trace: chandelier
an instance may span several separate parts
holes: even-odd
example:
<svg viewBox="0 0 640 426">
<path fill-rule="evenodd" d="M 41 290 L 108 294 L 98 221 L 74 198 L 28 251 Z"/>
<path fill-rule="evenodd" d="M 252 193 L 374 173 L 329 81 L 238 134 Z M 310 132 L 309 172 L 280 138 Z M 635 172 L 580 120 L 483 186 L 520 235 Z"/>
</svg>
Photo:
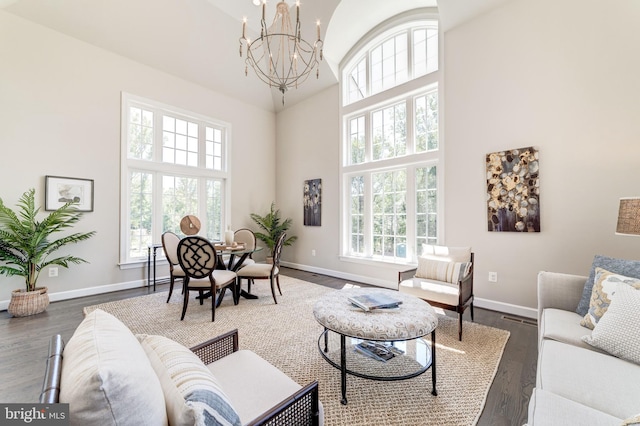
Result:
<svg viewBox="0 0 640 426">
<path fill-rule="evenodd" d="M 265 18 L 266 0 L 262 0 L 262 12 L 260 37 L 252 41 L 246 37 L 246 18 L 243 19 L 242 34 L 240 41 L 240 56 L 243 57 L 243 45 L 246 45 L 245 74 L 247 76 L 249 65 L 253 68 L 257 76 L 271 87 L 276 87 L 282 94 L 283 106 L 285 92 L 290 88 L 297 88 L 299 84 L 305 81 L 311 72 L 316 68 L 316 77 L 319 76 L 319 63 L 323 58 L 322 50 L 323 42 L 320 36 L 320 22 L 316 21 L 317 38 L 312 44 L 302 38 L 300 32 L 300 3 L 296 0 L 296 21 L 293 27 L 288 6 L 285 1 L 281 1 L 277 4 L 275 17 L 270 27 L 268 27 Z"/>
</svg>

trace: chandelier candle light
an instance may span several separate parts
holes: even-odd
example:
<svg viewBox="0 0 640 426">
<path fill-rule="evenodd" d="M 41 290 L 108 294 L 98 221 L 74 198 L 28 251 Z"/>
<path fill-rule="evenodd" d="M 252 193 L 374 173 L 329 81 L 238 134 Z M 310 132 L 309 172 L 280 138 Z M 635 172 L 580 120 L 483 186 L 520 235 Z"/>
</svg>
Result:
<svg viewBox="0 0 640 426">
<path fill-rule="evenodd" d="M 243 45 L 246 45 L 245 73 L 247 76 L 249 64 L 253 68 L 257 76 L 271 87 L 276 87 L 282 94 L 283 106 L 285 92 L 292 87 L 297 88 L 299 84 L 305 81 L 315 67 L 317 78 L 319 75 L 319 63 L 323 58 L 322 48 L 323 44 L 320 34 L 320 22 L 316 21 L 317 38 L 312 45 L 301 37 L 300 24 L 300 2 L 296 1 L 296 17 L 295 28 L 292 24 L 288 4 L 284 1 L 280 1 L 276 7 L 276 13 L 272 24 L 268 28 L 265 20 L 266 8 L 266 0 L 262 0 L 261 32 L 260 37 L 253 41 L 246 37 L 246 29 L 247 19 L 243 18 L 242 35 L 240 39 L 240 56 L 243 57 Z"/>
</svg>

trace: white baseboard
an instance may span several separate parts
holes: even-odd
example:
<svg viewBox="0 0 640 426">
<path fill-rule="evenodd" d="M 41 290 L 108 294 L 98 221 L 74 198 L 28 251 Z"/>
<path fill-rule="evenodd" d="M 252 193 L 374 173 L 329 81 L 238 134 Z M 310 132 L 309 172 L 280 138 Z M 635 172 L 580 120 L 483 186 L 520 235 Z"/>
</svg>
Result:
<svg viewBox="0 0 640 426">
<path fill-rule="evenodd" d="M 397 283 L 384 280 L 378 279 L 352 274 L 305 265 L 288 262 L 281 262 L 282 265 L 296 269 L 344 279 L 359 282 L 365 283 L 385 288 L 397 289 Z M 475 297 L 474 300 L 474 306 L 495 311 L 516 315 L 528 318 L 537 318 L 537 309 L 533 308 Z"/>
<path fill-rule="evenodd" d="M 49 292 L 50 301 L 59 301 L 129 289 L 143 287 L 146 285 L 146 279 L 127 282 L 53 293 Z M 397 287 L 396 283 L 378 279 L 321 268 L 288 262 L 281 262 L 283 266 L 343 279 L 350 281 L 361 282 L 385 288 L 396 289 Z M 537 309 L 475 297 L 474 305 L 480 308 L 516 315 L 528 318 L 537 318 Z M 9 300 L 0 301 L 0 310 L 6 310 L 9 304 Z M 158 277 L 159 280 L 167 277 Z"/>
<path fill-rule="evenodd" d="M 486 309 L 509 314 L 516 315 L 527 318 L 537 319 L 537 315 L 538 313 L 537 309 L 496 301 L 474 297 L 474 306 Z"/>
<path fill-rule="evenodd" d="M 385 288 L 397 289 L 397 283 L 391 282 L 384 280 L 352 274 L 305 265 L 282 261 L 281 264 L 284 266 L 309 272 L 311 272 L 352 281 L 360 282 Z"/>
<path fill-rule="evenodd" d="M 146 286 L 146 280 L 138 280 L 134 281 L 106 285 L 59 292 L 49 292 L 49 298 L 51 302 L 71 299 L 88 296 L 135 288 L 144 287 Z M 0 310 L 7 310 L 10 300 L 0 301 Z M 158 276 L 158 280 L 162 279 Z"/>
</svg>

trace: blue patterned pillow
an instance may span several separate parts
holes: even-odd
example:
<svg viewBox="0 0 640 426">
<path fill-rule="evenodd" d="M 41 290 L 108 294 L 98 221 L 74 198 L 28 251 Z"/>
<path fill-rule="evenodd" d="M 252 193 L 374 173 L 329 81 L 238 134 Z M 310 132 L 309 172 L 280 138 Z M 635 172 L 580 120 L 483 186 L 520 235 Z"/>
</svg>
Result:
<svg viewBox="0 0 640 426">
<path fill-rule="evenodd" d="M 218 392 L 210 389 L 198 389 L 185 396 L 186 405 L 193 408 L 195 416 L 195 425 L 202 426 L 216 426 L 235 425 L 240 426 L 241 424 L 239 417 L 235 410 L 230 405 L 226 398 Z"/>
<path fill-rule="evenodd" d="M 595 279 L 595 269 L 599 267 L 616 274 L 624 275 L 632 278 L 636 278 L 640 279 L 640 261 L 612 258 L 600 255 L 596 255 L 594 258 L 589 276 L 584 286 L 583 293 L 577 308 L 575 312 L 584 317 L 589 310 L 591 297 Z"/>
</svg>

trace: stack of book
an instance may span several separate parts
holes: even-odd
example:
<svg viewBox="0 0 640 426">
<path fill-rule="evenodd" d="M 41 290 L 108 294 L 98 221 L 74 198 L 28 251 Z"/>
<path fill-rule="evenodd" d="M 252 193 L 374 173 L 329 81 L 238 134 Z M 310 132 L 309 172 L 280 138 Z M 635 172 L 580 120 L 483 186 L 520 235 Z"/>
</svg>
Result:
<svg viewBox="0 0 640 426">
<path fill-rule="evenodd" d="M 387 309 L 398 308 L 402 301 L 386 295 L 378 293 L 373 293 L 369 294 L 357 295 L 348 298 L 348 301 L 354 305 L 367 312 L 377 309 Z"/>
<path fill-rule="evenodd" d="M 369 341 L 364 341 L 354 346 L 354 349 L 358 352 L 373 359 L 383 362 L 385 362 L 392 358 L 396 355 L 402 355 L 403 351 L 393 346 L 387 346 L 381 343 Z"/>
</svg>

